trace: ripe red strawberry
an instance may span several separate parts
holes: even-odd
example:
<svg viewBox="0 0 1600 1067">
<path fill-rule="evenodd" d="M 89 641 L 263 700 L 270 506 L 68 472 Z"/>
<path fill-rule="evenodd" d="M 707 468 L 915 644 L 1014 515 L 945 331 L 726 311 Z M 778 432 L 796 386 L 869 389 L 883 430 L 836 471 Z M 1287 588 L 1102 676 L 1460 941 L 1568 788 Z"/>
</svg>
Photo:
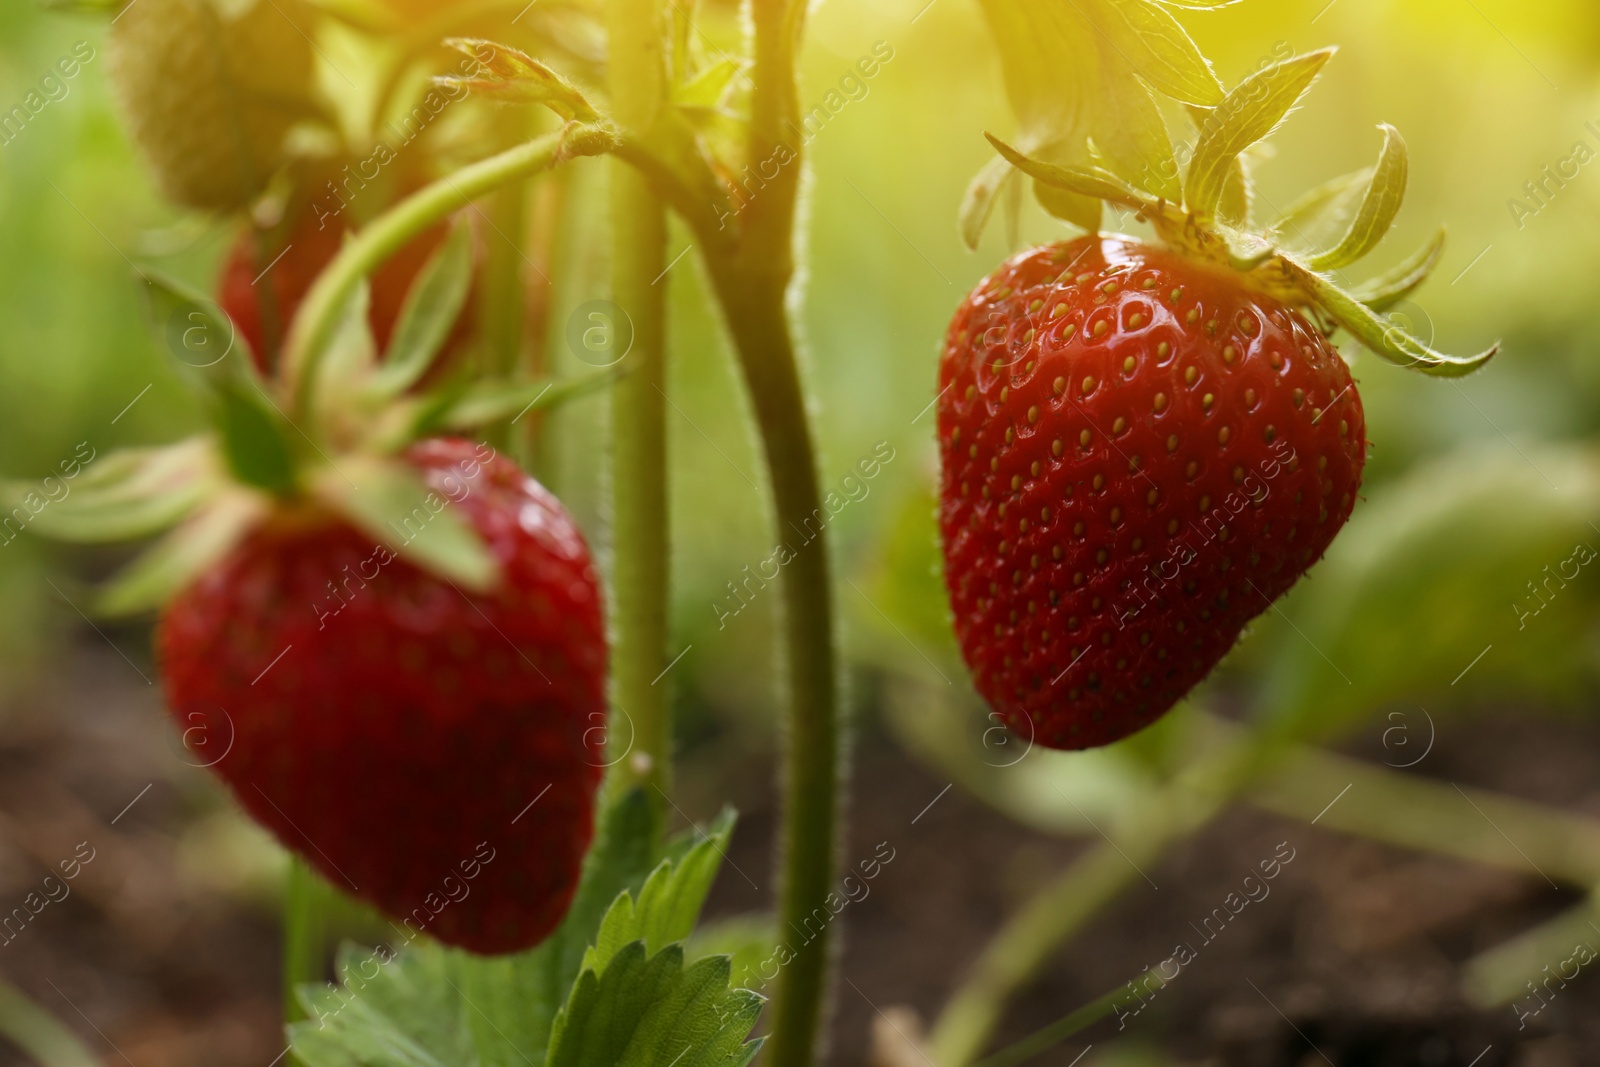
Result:
<svg viewBox="0 0 1600 1067">
<path fill-rule="evenodd" d="M 1300 312 L 1247 285 L 1239 273 L 1117 237 L 1090 237 L 1033 250 L 1017 257 L 974 289 L 951 323 L 940 371 L 941 519 L 947 579 L 959 642 L 979 690 L 1015 732 L 1051 747 L 1078 749 L 1107 744 L 1142 728 L 1171 708 L 1229 652 L 1243 629 L 1318 560 L 1352 511 L 1367 446 L 1361 401 L 1342 358 Z"/>
<path fill-rule="evenodd" d="M 307 210 L 284 241 L 268 245 L 256 231 L 247 229 L 239 235 L 224 261 L 218 283 L 219 303 L 249 344 L 258 370 L 268 375 L 276 364 L 276 355 L 290 323 L 318 275 L 338 253 L 345 238 L 344 228 L 333 222 L 323 225 Z M 372 275 L 368 318 L 379 353 L 386 351 L 410 290 L 450 231 L 443 223 L 424 232 L 388 260 Z M 444 362 L 471 337 L 473 318 L 470 298 L 449 338 Z M 271 308 L 262 306 L 270 296 Z"/>
<path fill-rule="evenodd" d="M 246 810 L 335 885 L 445 942 L 487 955 L 535 945 L 556 927 L 570 903 L 591 835 L 595 793 L 601 777 L 606 655 L 601 596 L 586 544 L 558 501 L 509 462 L 461 440 L 430 440 L 412 446 L 406 460 L 475 527 L 502 569 L 501 582 L 490 595 L 472 595 L 392 554 L 338 518 L 318 512 L 277 512 L 170 603 L 161 620 L 159 646 L 169 707 L 179 723 L 232 723 L 232 749 L 215 766 Z"/>
</svg>

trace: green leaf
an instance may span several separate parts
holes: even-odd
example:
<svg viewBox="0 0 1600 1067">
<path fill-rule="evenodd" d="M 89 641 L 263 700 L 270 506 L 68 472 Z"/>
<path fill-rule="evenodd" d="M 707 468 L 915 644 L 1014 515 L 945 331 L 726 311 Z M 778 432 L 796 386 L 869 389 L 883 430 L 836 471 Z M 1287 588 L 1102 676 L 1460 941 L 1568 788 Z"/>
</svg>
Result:
<svg viewBox="0 0 1600 1067">
<path fill-rule="evenodd" d="M 600 116 L 580 90 L 556 71 L 525 53 L 506 45 L 478 38 L 450 37 L 444 43 L 478 62 L 483 72 L 479 77 L 437 76 L 434 83 L 446 86 L 463 86 L 472 91 L 501 101 L 544 104 L 566 121 L 595 122 Z"/>
<path fill-rule="evenodd" d="M 1310 259 L 1310 266 L 1317 271 L 1335 270 L 1361 259 L 1375 248 L 1387 234 L 1402 205 L 1408 181 L 1408 155 L 1405 142 L 1395 127 L 1385 124 L 1380 126 L 1385 136 L 1385 143 L 1356 215 L 1345 235 L 1335 247 Z"/>
<path fill-rule="evenodd" d="M 1441 259 L 1446 242 L 1446 233 L 1442 228 L 1429 243 L 1388 272 L 1352 290 L 1350 296 L 1379 314 L 1388 310 L 1405 299 L 1429 278 Z"/>
<path fill-rule="evenodd" d="M 402 394 L 424 376 L 441 352 L 456 323 L 470 291 L 473 265 L 471 228 L 464 222 L 457 222 L 443 245 L 434 255 L 407 295 L 387 351 L 383 368 L 374 376 L 373 389 L 381 397 L 393 397 Z"/>
<path fill-rule="evenodd" d="M 1185 181 L 1186 207 L 1204 218 L 1215 214 L 1232 164 L 1247 147 L 1269 136 L 1309 89 L 1335 49 L 1325 49 L 1276 63 L 1245 79 L 1218 104 L 1203 128 Z"/>
<path fill-rule="evenodd" d="M 760 1014 L 763 998 L 749 990 L 730 988 L 728 958 L 714 956 L 684 967 L 683 950 L 677 944 L 647 958 L 644 943 L 636 941 L 617 952 L 603 973 L 584 971 L 552 1033 L 547 1067 L 744 1067 L 760 1048 L 760 1042 L 746 1040 Z"/>
<path fill-rule="evenodd" d="M 146 551 L 101 590 L 94 605 L 97 613 L 109 616 L 128 616 L 155 610 L 226 555 L 264 514 L 265 506 L 257 495 L 238 491 L 213 497 L 207 505 Z"/>
<path fill-rule="evenodd" d="M 642 940 L 646 950 L 653 953 L 674 942 L 683 941 L 690 935 L 724 856 L 734 821 L 732 811 L 724 811 L 697 843 L 677 861 L 664 861 L 657 867 L 638 894 L 637 904 L 630 893 L 622 893 L 607 912 L 595 941 L 583 960 L 583 970 L 603 971 L 612 957 L 626 944 Z"/>
<path fill-rule="evenodd" d="M 1104 0 L 1107 10 L 1102 26 L 1113 48 L 1130 63 L 1135 71 L 1157 89 L 1177 101 L 1204 106 L 1215 106 L 1223 97 L 1223 90 L 1208 62 L 1185 30 L 1168 12 L 1150 0 Z"/>
<path fill-rule="evenodd" d="M 166 530 L 190 514 L 217 485 L 217 465 L 212 442 L 199 436 L 170 446 L 119 451 L 82 467 L 75 478 L 64 475 L 35 482 L 9 481 L 0 484 L 0 508 L 8 512 L 20 508 L 33 515 L 27 527 L 42 536 L 63 541 L 86 543 L 111 542 L 141 538 Z M 42 503 L 37 513 L 30 504 Z"/>
<path fill-rule="evenodd" d="M 1064 167 L 1030 158 L 992 135 L 986 134 L 987 138 L 1008 162 L 1024 173 L 1049 186 L 1082 196 L 1119 204 L 1139 211 L 1154 210 L 1156 206 L 1150 199 L 1131 187 L 1116 175 L 1091 167 Z"/>
<path fill-rule="evenodd" d="M 343 458 L 339 468 L 325 471 L 316 487 L 318 495 L 360 529 L 420 567 L 479 593 L 489 590 L 498 580 L 500 567 L 479 534 L 445 494 L 430 488 L 413 468 L 398 459 L 360 455 Z"/>
<path fill-rule="evenodd" d="M 1384 360 L 1402 367 L 1441 377 L 1460 377 L 1471 373 L 1484 365 L 1498 353 L 1499 343 L 1481 353 L 1468 357 L 1456 357 L 1435 350 L 1396 323 L 1383 320 L 1371 309 L 1324 277 L 1286 255 L 1279 258 L 1289 274 L 1316 303 L 1363 345 Z"/>
</svg>

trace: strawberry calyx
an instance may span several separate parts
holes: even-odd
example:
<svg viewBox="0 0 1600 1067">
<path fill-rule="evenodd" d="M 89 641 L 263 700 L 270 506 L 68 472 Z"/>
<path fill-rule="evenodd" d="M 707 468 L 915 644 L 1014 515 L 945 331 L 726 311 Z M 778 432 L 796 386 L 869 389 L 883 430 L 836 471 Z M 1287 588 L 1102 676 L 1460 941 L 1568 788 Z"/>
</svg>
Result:
<svg viewBox="0 0 1600 1067">
<path fill-rule="evenodd" d="M 1033 179 L 1041 189 L 1130 211 L 1153 228 L 1160 243 L 1186 257 L 1234 273 L 1242 284 L 1312 314 L 1328 335 L 1342 328 L 1386 362 L 1434 376 L 1460 377 L 1484 366 L 1498 351 L 1498 343 L 1478 354 L 1462 357 L 1441 352 L 1381 315 L 1424 283 L 1442 256 L 1444 233 L 1389 272 L 1358 287 L 1345 283 L 1340 273 L 1375 249 L 1390 229 L 1402 203 L 1409 173 L 1406 143 L 1394 126 L 1380 125 L 1385 140 L 1376 164 L 1312 190 L 1269 226 L 1257 227 L 1251 219 L 1252 188 L 1241 155 L 1270 135 L 1306 94 L 1336 49 L 1328 48 L 1267 65 L 1224 95 L 1214 107 L 1190 107 L 1199 129 L 1193 155 L 1180 184 L 1147 176 L 1175 174 L 1177 169 L 1169 148 L 1154 146 L 1136 181 L 1125 162 L 1114 172 L 1099 159 L 1067 164 L 1051 163 L 986 134 L 1007 165 Z M 1332 241 L 1308 233 L 1336 232 Z"/>
<path fill-rule="evenodd" d="M 616 370 L 598 371 L 561 381 L 481 380 L 465 366 L 429 385 L 469 293 L 473 268 L 470 228 L 459 221 L 407 293 L 384 360 L 379 359 L 368 313 L 369 286 L 360 280 L 336 310 L 336 320 L 309 371 L 310 387 L 299 391 L 283 372 L 263 376 L 243 334 L 213 300 L 151 269 L 141 271 L 149 318 L 207 409 L 212 430 L 166 446 L 126 450 L 104 457 L 46 509 L 31 505 L 40 487 L 26 482 L 0 482 L 0 500 L 8 507 L 27 507 L 35 533 L 58 540 L 95 544 L 155 536 L 159 539 L 97 594 L 95 604 L 101 614 L 126 615 L 157 609 L 266 521 L 342 521 L 423 568 L 470 590 L 483 591 L 496 584 L 499 566 L 478 532 L 432 491 L 407 454 L 422 439 L 469 434 L 560 403 L 616 380 Z M 421 508 L 427 517 L 425 537 L 403 538 L 396 534 Z"/>
</svg>

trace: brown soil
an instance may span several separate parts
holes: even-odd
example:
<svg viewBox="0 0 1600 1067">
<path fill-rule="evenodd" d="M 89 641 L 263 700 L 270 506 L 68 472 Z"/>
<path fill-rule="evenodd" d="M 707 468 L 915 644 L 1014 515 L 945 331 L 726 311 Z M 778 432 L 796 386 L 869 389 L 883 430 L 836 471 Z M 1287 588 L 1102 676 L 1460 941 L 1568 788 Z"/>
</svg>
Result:
<svg viewBox="0 0 1600 1067">
<path fill-rule="evenodd" d="M 1122 901 L 1091 924 L 1009 1011 L 1000 1042 L 1016 1040 L 1164 960 L 1181 941 L 1195 948 L 1195 959 L 1121 1031 L 1113 1018 L 1041 1055 L 1035 1063 L 1069 1065 L 1092 1042 L 1084 1067 L 1119 1047 L 1156 1046 L 1185 1063 L 1251 1067 L 1401 1067 L 1558 1067 L 1600 1063 L 1600 982 L 1585 971 L 1522 1030 L 1512 1009 L 1474 1011 L 1459 994 L 1456 969 L 1466 959 L 1579 901 L 1539 880 L 1401 851 L 1240 808 L 1168 855 Z M 108 1064 L 267 1067 L 279 1054 L 276 926 L 267 900 L 229 887 L 246 879 L 196 865 L 193 825 L 224 802 L 204 773 L 182 765 L 170 745 L 138 632 L 109 634 L 135 664 L 101 644 L 85 646 L 16 706 L 0 734 L 0 909 L 9 912 L 86 841 L 93 852 L 64 900 L 47 906 L 0 949 L 0 973 L 74 1030 Z M 856 752 L 848 864 L 892 853 L 864 899 L 845 908 L 832 1063 L 865 1064 L 873 1023 L 900 1006 L 931 1018 L 997 924 L 1030 892 L 1064 868 L 1080 846 L 1020 829 L 910 760 L 868 723 Z M 1600 725 L 1510 717 L 1453 725 L 1426 763 L 1430 774 L 1584 811 L 1600 811 Z M 713 895 L 713 915 L 756 911 L 769 903 L 773 814 L 770 764 L 717 759 L 714 740 L 686 762 L 681 802 L 691 814 L 708 814 L 729 797 L 745 812 L 729 858 L 750 880 L 726 870 Z M 1261 899 L 1208 942 L 1195 926 L 1285 841 L 1295 856 Z M 0 1067 L 30 1062 L 0 1041 Z"/>
</svg>

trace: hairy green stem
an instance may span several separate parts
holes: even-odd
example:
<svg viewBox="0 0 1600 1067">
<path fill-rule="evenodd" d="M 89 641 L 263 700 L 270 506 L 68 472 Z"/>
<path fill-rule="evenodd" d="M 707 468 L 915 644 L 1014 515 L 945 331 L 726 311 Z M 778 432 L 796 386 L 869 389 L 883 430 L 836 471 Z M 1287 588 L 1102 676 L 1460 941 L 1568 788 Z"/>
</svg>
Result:
<svg viewBox="0 0 1600 1067">
<path fill-rule="evenodd" d="M 632 728 L 624 732 L 613 722 L 614 749 L 629 755 L 613 772 L 614 787 L 622 791 L 644 783 L 664 793 L 669 783 L 671 733 L 667 681 L 662 675 L 667 666 L 669 567 L 665 376 L 666 210 L 645 177 L 619 160 L 612 169 L 613 297 L 607 356 L 623 356 L 627 373 L 612 390 L 612 487 L 614 618 L 613 668 L 615 709 Z M 607 4 L 611 96 L 615 119 L 626 128 L 648 129 L 662 104 L 664 82 L 663 31 L 658 0 L 612 0 Z M 631 347 L 624 353 L 611 350 L 631 337 Z"/>
<path fill-rule="evenodd" d="M 780 542 L 788 546 L 790 557 L 782 570 L 784 662 L 788 691 L 778 922 L 780 936 L 821 926 L 779 974 L 773 1009 L 773 1028 L 765 1051 L 772 1067 L 808 1067 L 815 1059 L 825 1014 L 833 921 L 824 901 L 835 885 L 841 766 L 841 720 L 831 563 L 815 450 L 781 287 L 763 286 L 747 272 L 730 273 L 731 265 L 713 262 L 713 275 L 741 361 L 765 450 Z"/>
<path fill-rule="evenodd" d="M 317 363 L 337 325 L 340 312 L 362 281 L 415 237 L 475 199 L 519 179 L 548 168 L 571 156 L 602 154 L 616 147 L 616 138 L 610 130 L 589 124 L 570 124 L 564 129 L 535 139 L 467 167 L 418 191 L 367 225 L 345 245 L 313 285 L 292 324 L 284 355 L 284 375 L 291 416 L 299 417 L 309 413 Z"/>
</svg>

